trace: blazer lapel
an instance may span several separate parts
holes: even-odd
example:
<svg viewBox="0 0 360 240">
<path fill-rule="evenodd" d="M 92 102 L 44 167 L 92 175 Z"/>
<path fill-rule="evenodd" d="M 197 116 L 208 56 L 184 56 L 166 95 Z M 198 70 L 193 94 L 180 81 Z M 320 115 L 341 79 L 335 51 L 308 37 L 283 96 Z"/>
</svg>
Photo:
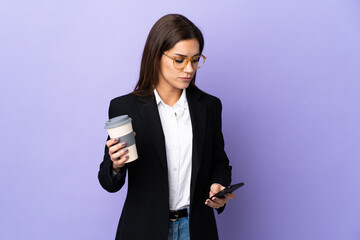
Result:
<svg viewBox="0 0 360 240">
<path fill-rule="evenodd" d="M 151 96 L 147 97 L 141 97 L 139 98 L 140 104 L 140 113 L 143 118 L 148 124 L 149 130 L 151 137 L 153 143 L 158 155 L 161 162 L 166 171 L 167 171 L 167 165 L 165 145 L 165 140 L 163 131 L 156 101 L 154 96 Z"/>
<path fill-rule="evenodd" d="M 190 202 L 194 201 L 193 200 L 196 182 L 197 177 L 201 163 L 206 123 L 206 107 L 200 103 L 199 99 L 202 94 L 202 92 L 194 87 L 188 87 L 186 92 L 193 132 L 192 166 L 190 193 Z M 161 163 L 167 172 L 167 163 L 165 145 L 165 140 L 160 118 L 154 95 L 148 97 L 139 97 L 140 105 L 140 113 L 144 120 L 148 123 L 149 131 Z"/>
<path fill-rule="evenodd" d="M 192 162 L 191 184 L 190 189 L 190 202 L 194 201 L 193 200 L 196 182 L 196 180 L 201 163 L 204 139 L 205 134 L 206 118 L 206 109 L 204 105 L 200 103 L 199 99 L 202 93 L 201 91 L 193 87 L 189 87 L 186 92 L 187 93 L 187 97 L 192 125 L 193 131 L 193 139 Z"/>
</svg>

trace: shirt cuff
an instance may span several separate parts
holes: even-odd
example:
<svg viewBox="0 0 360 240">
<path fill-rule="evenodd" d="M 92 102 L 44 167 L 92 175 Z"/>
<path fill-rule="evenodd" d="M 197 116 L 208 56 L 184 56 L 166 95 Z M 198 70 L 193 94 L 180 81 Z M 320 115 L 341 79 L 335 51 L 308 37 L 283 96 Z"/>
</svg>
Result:
<svg viewBox="0 0 360 240">
<path fill-rule="evenodd" d="M 113 169 L 112 171 L 112 175 L 113 177 L 117 175 L 119 173 L 116 173 Z"/>
</svg>

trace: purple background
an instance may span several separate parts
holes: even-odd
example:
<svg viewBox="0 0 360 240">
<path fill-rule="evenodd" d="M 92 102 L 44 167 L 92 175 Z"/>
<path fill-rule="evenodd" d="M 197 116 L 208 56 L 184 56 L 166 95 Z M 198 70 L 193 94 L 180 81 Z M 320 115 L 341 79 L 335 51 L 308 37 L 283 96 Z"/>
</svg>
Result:
<svg viewBox="0 0 360 240">
<path fill-rule="evenodd" d="M 302 240 L 306 239 L 347 240 L 360 239 L 360 81 L 360 4 L 358 0 L 311 0 L 193 1 L 99 1 L 63 0 L 59 1 L 37 0 L 2 0 L 0 4 L 0 99 L 1 114 L 0 189 L 0 229 L 1 239 L 113 239 L 127 188 L 115 194 L 108 193 L 100 187 L 97 178 L 98 167 L 102 159 L 106 133 L 104 126 L 110 99 L 132 91 L 137 79 L 142 51 L 148 32 L 157 19 L 167 13 L 182 13 L 200 27 L 205 37 L 204 55 L 208 58 L 205 66 L 199 70 L 197 83 L 200 88 L 222 99 L 223 105 L 223 129 L 227 152 L 233 166 L 233 182 L 245 181 L 246 186 L 237 192 L 237 197 L 217 219 L 221 239 L 268 240 Z"/>
</svg>

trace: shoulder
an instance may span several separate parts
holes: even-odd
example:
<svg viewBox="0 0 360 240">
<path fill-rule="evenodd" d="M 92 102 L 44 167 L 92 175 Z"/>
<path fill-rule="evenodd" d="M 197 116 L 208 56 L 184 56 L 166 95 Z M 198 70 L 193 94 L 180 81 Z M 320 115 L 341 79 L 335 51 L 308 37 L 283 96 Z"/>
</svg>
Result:
<svg viewBox="0 0 360 240">
<path fill-rule="evenodd" d="M 201 90 L 196 86 L 191 86 L 186 90 L 191 94 L 197 98 L 202 104 L 207 106 L 210 107 L 221 108 L 221 100 L 217 97 Z"/>
<path fill-rule="evenodd" d="M 221 101 L 218 97 L 211 95 L 207 93 L 204 93 L 203 98 L 203 102 L 205 102 L 211 106 L 220 107 L 221 107 Z"/>
<path fill-rule="evenodd" d="M 109 118 L 110 118 L 121 115 L 125 115 L 125 114 L 129 115 L 136 108 L 137 96 L 131 93 L 124 95 L 114 98 L 110 101 L 109 112 Z"/>
<path fill-rule="evenodd" d="M 117 97 L 112 99 L 110 102 L 110 106 L 113 105 L 125 105 L 130 103 L 136 100 L 137 96 L 133 95 L 135 94 L 130 93 L 125 95 L 119 96 Z"/>
</svg>

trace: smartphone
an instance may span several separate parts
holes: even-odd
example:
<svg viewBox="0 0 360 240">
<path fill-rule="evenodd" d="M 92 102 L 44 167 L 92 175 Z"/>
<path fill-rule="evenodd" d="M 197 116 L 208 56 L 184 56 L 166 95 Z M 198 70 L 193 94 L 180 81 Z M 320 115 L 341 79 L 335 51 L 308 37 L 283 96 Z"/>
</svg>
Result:
<svg viewBox="0 0 360 240">
<path fill-rule="evenodd" d="M 242 183 L 238 183 L 227 187 L 221 191 L 210 197 L 208 199 L 212 200 L 213 197 L 220 198 L 224 198 L 226 193 L 230 193 L 233 192 L 244 185 L 243 181 Z"/>
</svg>

